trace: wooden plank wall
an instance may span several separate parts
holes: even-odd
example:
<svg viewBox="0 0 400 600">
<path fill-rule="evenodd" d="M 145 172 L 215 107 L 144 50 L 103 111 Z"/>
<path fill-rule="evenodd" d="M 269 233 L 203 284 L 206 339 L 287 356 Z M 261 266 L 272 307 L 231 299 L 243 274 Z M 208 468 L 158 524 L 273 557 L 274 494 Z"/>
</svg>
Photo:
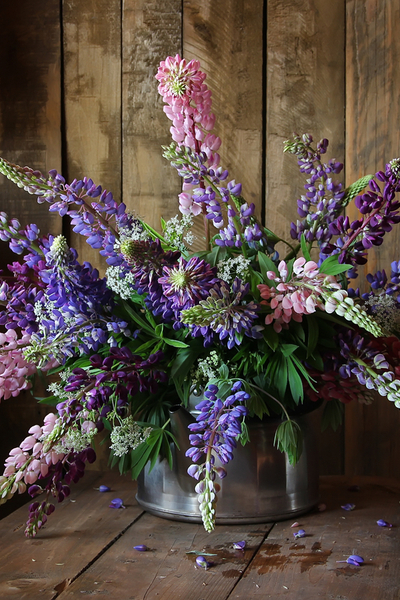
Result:
<svg viewBox="0 0 400 600">
<path fill-rule="evenodd" d="M 84 0 L 42 1 L 39 6 L 31 0 L 17 0 L 3 8 L 2 17 L 7 24 L 0 39 L 0 154 L 14 161 L 42 169 L 59 168 L 68 179 L 90 176 L 157 228 L 161 216 L 168 218 L 176 214 L 180 180 L 161 156 L 160 145 L 169 143 L 169 123 L 164 114 L 154 75 L 160 60 L 175 53 L 200 60 L 213 93 L 214 109 L 218 117 L 222 163 L 243 186 L 247 200 L 254 201 L 267 226 L 287 238 L 290 221 L 296 219 L 296 199 L 301 194 L 303 182 L 294 159 L 282 154 L 282 142 L 294 132 L 311 132 L 315 138 L 330 137 L 333 154 L 339 159 L 346 157 L 346 179 L 349 183 L 363 173 L 382 168 L 386 160 L 399 155 L 398 104 L 400 42 L 395 29 L 399 16 L 399 0 L 285 0 Z M 400 475 L 400 444 L 396 431 L 400 423 L 400 413 L 384 399 L 371 407 L 347 406 L 345 427 L 340 432 L 321 436 L 321 472 L 331 473 Z M 28 396 L 0 404 L 0 457 L 21 438 L 20 428 L 33 422 L 39 409 Z M 0 210 L 17 209 L 21 221 L 39 222 L 44 231 L 61 232 L 62 222 L 15 188 L 0 179 Z M 391 242 L 375 253 L 370 266 L 387 267 L 399 252 L 400 234 L 394 233 Z M 102 272 L 105 266 L 80 236 L 71 235 L 71 242 L 85 260 L 91 260 Z M 10 259 L 2 253 L 2 265 Z"/>
</svg>

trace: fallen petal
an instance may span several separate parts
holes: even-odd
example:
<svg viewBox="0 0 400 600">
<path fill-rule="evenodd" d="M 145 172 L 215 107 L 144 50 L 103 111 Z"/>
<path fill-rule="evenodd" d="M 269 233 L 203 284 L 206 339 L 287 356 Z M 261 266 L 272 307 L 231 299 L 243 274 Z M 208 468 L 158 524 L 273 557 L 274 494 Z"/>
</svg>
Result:
<svg viewBox="0 0 400 600">
<path fill-rule="evenodd" d="M 196 557 L 196 564 L 200 567 L 206 569 L 211 566 L 212 563 L 208 562 L 204 556 L 200 555 Z"/>
<path fill-rule="evenodd" d="M 291 526 L 291 528 L 298 527 L 299 525 L 299 523 L 298 522 L 294 522 Z"/>
<path fill-rule="evenodd" d="M 98 491 L 102 492 L 106 492 L 111 491 L 111 488 L 105 485 L 100 485 L 100 488 L 99 486 Z"/>
<path fill-rule="evenodd" d="M 140 545 L 134 546 L 134 549 L 140 552 L 144 552 L 148 550 L 148 548 L 147 546 L 142 544 L 143 545 Z"/>
<path fill-rule="evenodd" d="M 382 519 L 379 519 L 377 522 L 377 524 L 381 527 L 385 527 L 392 528 L 393 525 Z"/>
<path fill-rule="evenodd" d="M 342 505 L 341 508 L 347 511 L 351 511 L 355 509 L 355 504 L 349 503 L 348 504 Z"/>
<path fill-rule="evenodd" d="M 306 533 L 305 530 L 301 529 L 297 531 L 299 532 L 293 533 L 293 535 L 295 539 L 305 537 Z"/>
<path fill-rule="evenodd" d="M 112 500 L 109 506 L 111 508 L 119 509 L 120 508 L 125 508 L 123 501 L 121 498 L 116 498 Z"/>
<path fill-rule="evenodd" d="M 238 550 L 243 550 L 245 548 L 246 542 L 244 541 L 241 541 L 233 543 L 233 547 Z"/>
<path fill-rule="evenodd" d="M 346 563 L 352 564 L 358 566 L 364 563 L 364 559 L 360 556 L 356 555 L 350 555 L 347 559 Z"/>
</svg>

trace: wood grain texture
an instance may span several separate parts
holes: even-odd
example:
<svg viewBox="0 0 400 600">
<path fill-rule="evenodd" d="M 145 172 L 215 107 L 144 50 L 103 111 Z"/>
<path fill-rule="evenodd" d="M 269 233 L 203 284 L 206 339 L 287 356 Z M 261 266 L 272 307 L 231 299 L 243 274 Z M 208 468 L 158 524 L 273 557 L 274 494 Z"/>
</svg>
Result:
<svg viewBox="0 0 400 600">
<path fill-rule="evenodd" d="M 111 600 L 240 600 L 265 599 L 354 600 L 362 598 L 377 600 L 398 600 L 400 569 L 400 531 L 398 526 L 400 487 L 393 479 L 328 477 L 321 480 L 321 501 L 327 506 L 324 512 L 312 512 L 299 518 L 297 528 L 291 527 L 293 520 L 263 525 L 219 526 L 210 534 L 206 534 L 201 525 L 165 520 L 141 512 L 134 502 L 135 486 L 125 477 L 109 473 L 102 475 L 90 472 L 73 490 L 70 499 L 61 504 L 35 539 L 24 539 L 25 507 L 0 522 L 0 593 L 3 600 L 64 600 L 89 596 L 107 597 Z M 206 558 L 214 564 L 207 570 L 196 568 L 193 551 L 212 554 Z M 340 563 L 353 553 L 361 555 L 365 562 L 361 567 Z M 108 508 L 110 498 L 122 497 L 127 509 L 116 511 Z M 102 482 L 112 486 L 111 494 L 101 494 L 96 489 Z M 232 547 L 233 541 L 246 541 L 245 551 L 237 551 Z M 394 524 L 393 528 L 380 528 L 376 521 L 382 518 Z M 348 502 L 355 503 L 355 509 L 349 513 L 340 507 Z M 307 535 L 296 540 L 292 534 L 301 527 Z M 138 553 L 133 547 L 144 543 L 149 551 Z"/>
<path fill-rule="evenodd" d="M 185 58 L 199 60 L 203 71 L 207 74 L 206 82 L 212 92 L 213 104 L 213 111 L 216 115 L 215 133 L 221 137 L 222 143 L 219 151 L 221 158 L 221 166 L 228 169 L 230 178 L 242 183 L 243 189 L 242 193 L 248 203 L 255 202 L 257 216 L 260 217 L 262 212 L 262 162 L 263 116 L 262 112 L 263 94 L 263 0 L 184 0 L 183 27 L 183 54 Z M 199 240 L 203 239 L 202 223 L 197 223 L 194 229 Z"/>
<path fill-rule="evenodd" d="M 91 472 L 85 475 L 84 479 L 76 486 L 71 488 L 71 496 L 58 506 L 46 525 L 35 539 L 24 539 L 24 530 L 27 513 L 27 506 L 22 508 L 0 522 L 0 534 L 2 541 L 0 552 L 0 597 L 4 600 L 14 599 L 45 600 L 55 599 L 74 579 L 112 543 L 130 527 L 142 512 L 134 499 L 135 487 L 129 477 L 122 477 L 117 473 L 110 473 L 106 476 Z M 109 509 L 110 500 L 121 496 L 127 509 Z M 106 483 L 113 490 L 108 493 L 101 493 L 94 488 Z"/>
<path fill-rule="evenodd" d="M 3 28 L 0 43 L 0 155 L 14 163 L 31 166 L 45 172 L 51 168 L 60 169 L 61 163 L 60 94 L 60 44 L 59 13 L 58 5 L 50 0 L 44 0 L 39 12 L 36 1 L 25 0 L 20 3 L 6 3 L 2 8 L 2 21 L 8 25 Z M 36 222 L 44 234 L 52 228 L 56 234 L 61 228 L 61 220 L 55 215 L 49 215 L 46 205 L 38 205 L 35 199 L 1 176 L 0 181 L 0 210 L 8 213 L 10 217 L 17 217 L 23 225 Z M 2 243 L 0 268 L 15 258 L 6 244 Z M 47 30 L 47 35 L 43 36 L 43 30 Z"/>
<path fill-rule="evenodd" d="M 61 169 L 60 44 L 59 5 L 51 0 L 43 0 L 39 9 L 37 3 L 32 0 L 3 3 L 1 10 L 2 28 L 0 39 L 0 156 L 20 165 L 27 165 L 45 172 L 52 168 Z M 10 450 L 21 442 L 27 435 L 27 429 L 35 423 L 40 423 L 47 410 L 37 403 L 30 393 L 26 392 L 15 398 L 3 400 L 0 405 L 0 464 L 2 465 Z M 56 234 L 61 232 L 61 217 L 49 213 L 47 204 L 38 205 L 35 197 L 28 194 L 0 175 L 0 211 L 6 212 L 9 216 L 18 218 L 23 226 L 29 223 L 36 223 L 44 235 L 50 232 Z M 0 270 L 18 258 L 8 247 L 7 243 L 1 242 Z M 10 506 L 16 508 L 22 501 L 17 497 Z M 0 515 L 4 516 L 10 508 L 1 506 Z"/>
<path fill-rule="evenodd" d="M 284 239 L 288 239 L 291 221 L 297 221 L 296 199 L 303 193 L 303 176 L 299 174 L 295 158 L 283 154 L 283 141 L 291 137 L 292 133 L 311 133 L 316 141 L 327 137 L 331 142 L 330 155 L 343 159 L 344 153 L 344 16 L 344 1 L 308 0 L 291 0 L 284 2 L 277 0 L 269 0 L 267 4 L 267 72 L 266 91 L 267 95 L 266 110 L 266 225 Z"/>
<path fill-rule="evenodd" d="M 398 600 L 398 579 L 400 575 L 400 561 L 398 557 L 400 539 L 396 530 L 380 528 L 376 522 L 384 511 L 386 520 L 395 522 L 398 517 L 398 501 L 400 489 L 389 483 L 381 485 L 376 481 L 326 478 L 321 487 L 321 499 L 327 508 L 322 513 L 311 513 L 299 519 L 299 526 L 306 531 L 306 537 L 295 540 L 292 533 L 299 528 L 293 529 L 288 521 L 276 524 L 230 596 L 230 600 L 281 599 L 296 600 L 302 598 L 309 600 L 331 599 L 338 600 L 369 598 L 376 600 Z M 358 567 L 336 561 L 345 561 L 350 554 L 362 555 L 366 564 Z M 356 504 L 356 508 L 349 513 L 340 507 L 349 502 Z M 356 483 L 360 484 L 359 492 L 349 492 L 349 486 Z"/>
<path fill-rule="evenodd" d="M 180 179 L 176 172 L 162 156 L 161 145 L 168 145 L 172 142 L 169 132 L 170 122 L 162 111 L 162 100 L 157 91 L 158 83 L 155 79 L 159 62 L 169 55 L 173 56 L 181 50 L 181 0 L 125 0 L 123 7 L 123 19 L 122 42 L 123 48 L 122 67 L 123 71 L 122 92 L 123 136 L 123 193 L 124 201 L 130 210 L 134 211 L 154 228 L 160 231 L 160 217 L 168 219 L 179 213 L 177 196 L 181 190 Z"/>
<path fill-rule="evenodd" d="M 400 133 L 398 125 L 400 116 L 399 96 L 400 74 L 397 66 L 400 61 L 400 40 L 397 34 L 396 25 L 400 18 L 400 7 L 398 0 L 369 0 L 361 3 L 354 0 L 347 2 L 346 53 L 346 180 L 348 184 L 364 174 L 384 170 L 385 163 L 400 155 Z M 397 433 L 400 426 L 400 412 L 385 398 L 377 398 L 375 405 L 367 407 L 353 404 L 346 406 L 346 473 L 370 474 L 379 472 L 385 475 L 393 474 L 400 478 L 399 458 L 400 450 Z M 363 290 L 366 286 L 365 274 L 384 268 L 389 275 L 391 261 L 400 259 L 400 229 L 397 225 L 386 237 L 382 246 L 369 249 L 367 266 L 360 269 L 360 278 L 354 283 Z M 352 220 L 358 217 L 355 207 L 347 212 Z"/>
<path fill-rule="evenodd" d="M 65 174 L 68 180 L 81 179 L 85 176 L 92 178 L 95 183 L 112 192 L 117 201 L 121 200 L 121 17 L 120 0 L 90 0 L 83 2 L 76 0 L 64 0 L 63 8 L 64 86 L 66 157 Z M 91 250 L 83 236 L 71 234 L 71 245 L 76 248 L 82 260 L 87 260 L 99 269 L 104 270 L 104 263 L 97 250 Z"/>
<path fill-rule="evenodd" d="M 217 527 L 210 535 L 205 532 L 202 525 L 165 521 L 157 517 L 146 514 L 135 525 L 131 533 L 122 537 L 105 556 L 89 569 L 60 595 L 59 600 L 75 598 L 79 595 L 96 593 L 104 595 L 113 600 L 120 600 L 121 598 L 177 600 L 203 600 L 227 598 L 235 585 L 237 579 L 245 569 L 270 529 L 271 525 L 233 526 Z M 196 554 L 187 554 L 192 551 L 203 552 L 214 554 L 206 558 L 214 565 L 207 571 L 195 565 Z M 235 550 L 232 546 L 232 541 L 246 540 L 246 551 Z M 146 544 L 150 551 L 141 553 L 132 549 L 135 544 Z"/>
</svg>

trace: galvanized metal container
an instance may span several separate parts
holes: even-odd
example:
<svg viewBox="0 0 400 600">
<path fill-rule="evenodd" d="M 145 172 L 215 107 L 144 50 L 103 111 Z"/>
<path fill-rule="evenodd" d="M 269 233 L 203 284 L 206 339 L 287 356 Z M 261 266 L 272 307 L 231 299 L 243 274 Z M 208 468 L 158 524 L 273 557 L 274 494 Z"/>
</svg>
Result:
<svg viewBox="0 0 400 600">
<path fill-rule="evenodd" d="M 319 502 L 318 477 L 318 453 L 315 433 L 318 425 L 318 411 L 313 411 L 295 419 L 302 429 L 304 438 L 302 456 L 295 466 L 290 465 L 286 455 L 277 450 L 273 445 L 276 428 L 279 422 L 274 420 L 258 421 L 249 421 L 250 442 L 243 446 L 239 444 L 234 453 L 234 458 L 227 466 L 227 476 L 222 480 L 218 480 L 221 486 L 216 507 L 216 524 L 251 523 L 259 523 L 291 518 L 311 510 Z M 138 479 L 137 501 L 147 511 L 160 517 L 181 521 L 202 522 L 194 489 L 196 481 L 185 472 L 191 461 L 183 455 L 188 443 L 187 425 L 194 417 L 184 409 L 177 407 L 171 414 L 174 432 L 177 437 L 181 450 L 174 449 L 174 463 L 172 471 L 166 460 L 159 460 L 150 473 L 148 465 Z"/>
</svg>

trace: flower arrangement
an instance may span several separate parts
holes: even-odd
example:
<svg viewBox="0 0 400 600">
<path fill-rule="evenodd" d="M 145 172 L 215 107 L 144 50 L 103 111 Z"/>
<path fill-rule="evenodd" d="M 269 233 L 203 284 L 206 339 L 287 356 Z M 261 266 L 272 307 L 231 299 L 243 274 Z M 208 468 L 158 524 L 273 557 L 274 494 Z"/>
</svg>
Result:
<svg viewBox="0 0 400 600">
<path fill-rule="evenodd" d="M 108 267 L 104 278 L 87 262 L 81 263 L 64 236 L 42 235 L 35 224 L 22 227 L 18 220 L 0 212 L 0 236 L 21 259 L 8 265 L 9 273 L 2 276 L 0 290 L 0 398 L 6 400 L 31 387 L 38 373 L 51 375 L 46 402 L 53 407 L 42 425 L 33 425 L 20 445 L 11 451 L 0 479 L 0 504 L 26 489 L 33 498 L 25 534 L 33 537 L 54 510 L 52 495 L 60 502 L 70 493 L 70 484 L 83 476 L 86 462 L 95 461 L 94 439 L 104 428 L 109 431 L 111 463 L 136 478 L 147 463 L 154 464 L 160 454 L 171 462 L 174 437 L 169 427 L 168 409 L 178 401 L 187 407 L 193 389 L 205 391 L 195 423 L 190 425 L 189 474 L 197 480 L 195 487 L 204 524 L 208 532 L 214 528 L 218 480 L 226 475 L 225 465 L 233 458 L 235 445 L 247 441 L 246 418 L 281 417 L 275 444 L 295 463 L 301 454 L 301 432 L 292 417 L 300 411 L 310 409 L 320 397 L 325 400 L 323 426 L 340 424 L 344 403 L 352 401 L 370 402 L 374 390 L 400 408 L 398 319 L 400 283 L 400 262 L 393 262 L 390 281 L 384 271 L 366 277 L 371 287 L 365 294 L 349 286 L 370 247 L 381 245 L 384 235 L 400 220 L 400 204 L 394 197 L 400 189 L 400 159 L 391 160 L 383 171 L 364 177 L 346 189 L 333 179 L 344 166 L 335 160 L 323 161 L 329 143 L 325 138 L 314 146 L 311 135 L 295 136 L 284 145 L 284 151 L 296 155 L 301 172 L 306 176 L 305 193 L 297 201 L 299 220 L 291 226 L 290 241 L 281 240 L 256 219 L 254 204 L 246 203 L 240 186 L 219 163 L 220 138 L 213 133 L 215 121 L 209 91 L 197 60 L 186 61 L 177 55 L 162 61 L 156 76 L 174 142 L 162 152 L 184 181 L 178 203 L 181 216 L 162 223 L 160 234 L 86 177 L 69 183 L 53 169 L 48 175 L 0 159 L 0 172 L 54 211 L 70 218 L 74 230 L 104 257 Z M 204 251 L 191 253 L 191 227 L 196 217 L 204 220 Z M 361 214 L 353 223 L 342 212 L 353 201 Z"/>
</svg>

